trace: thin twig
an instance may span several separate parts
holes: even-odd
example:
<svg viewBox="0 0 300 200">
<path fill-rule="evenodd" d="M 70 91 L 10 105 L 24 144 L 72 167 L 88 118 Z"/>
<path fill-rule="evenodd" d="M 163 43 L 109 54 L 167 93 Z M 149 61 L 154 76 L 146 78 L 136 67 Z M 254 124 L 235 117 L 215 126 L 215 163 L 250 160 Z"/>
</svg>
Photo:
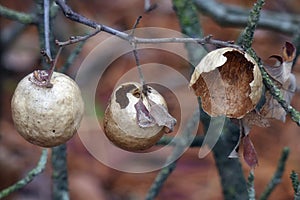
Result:
<svg viewBox="0 0 300 200">
<path fill-rule="evenodd" d="M 144 12 L 148 13 L 157 8 L 158 5 L 156 3 L 152 4 L 151 5 L 151 0 L 144 0 Z"/>
<path fill-rule="evenodd" d="M 133 38 L 135 31 L 135 30 L 140 22 L 140 21 L 142 18 L 142 16 L 139 16 L 136 20 L 134 25 L 133 26 L 131 33 L 128 35 L 131 35 Z"/>
<path fill-rule="evenodd" d="M 97 30 L 98 28 L 101 31 L 114 35 L 122 39 L 138 44 L 160 43 L 192 43 L 207 44 L 211 44 L 217 46 L 224 47 L 226 46 L 241 49 L 241 47 L 232 43 L 233 42 L 219 41 L 221 40 L 212 39 L 212 36 L 210 35 L 206 37 L 202 38 L 145 38 L 133 37 L 129 34 L 117 30 L 102 24 L 100 24 L 81 15 L 75 12 L 62 0 L 56 0 L 55 2 L 59 5 L 63 12 L 66 17 L 74 21 L 88 26 Z M 75 41 L 73 43 L 77 42 L 79 41 Z"/>
<path fill-rule="evenodd" d="M 5 18 L 20 22 L 20 23 L 25 24 L 36 24 L 37 22 L 37 20 L 35 16 L 30 14 L 28 14 L 14 10 L 8 8 L 4 6 L 0 5 L 0 16 L 5 17 Z"/>
<path fill-rule="evenodd" d="M 149 0 L 144 0 L 144 11 L 147 12 L 150 10 L 151 6 L 151 1 Z"/>
<path fill-rule="evenodd" d="M 76 58 L 81 51 L 83 47 L 85 42 L 83 41 L 79 43 L 77 47 L 73 50 L 67 59 L 67 60 L 63 66 L 64 67 L 61 67 L 59 71 L 63 73 L 66 73 L 67 71 L 73 63 Z"/>
<path fill-rule="evenodd" d="M 43 149 L 42 153 L 36 167 L 29 172 L 28 173 L 25 177 L 13 185 L 1 191 L 0 192 L 0 199 L 1 199 L 18 190 L 22 188 L 32 181 L 35 177 L 41 173 L 42 173 L 46 166 L 47 160 L 47 149 Z"/>
<path fill-rule="evenodd" d="M 53 195 L 52 199 L 55 200 L 69 200 L 68 183 L 67 162 L 66 144 L 63 144 L 52 148 L 52 158 L 51 158 L 53 170 L 52 176 L 53 186 Z"/>
<path fill-rule="evenodd" d="M 238 43 L 246 49 L 250 48 L 252 45 L 253 41 L 254 33 L 258 24 L 260 17 L 261 10 L 264 4 L 264 0 L 258 0 L 254 5 L 250 12 L 246 28 L 245 28 L 240 37 Z"/>
<path fill-rule="evenodd" d="M 267 186 L 265 190 L 260 198 L 260 200 L 267 200 L 269 196 L 275 188 L 281 181 L 282 176 L 284 171 L 285 165 L 290 151 L 288 147 L 285 147 L 282 151 L 281 157 L 278 163 L 276 171 L 273 176 L 271 180 Z"/>
<path fill-rule="evenodd" d="M 89 38 L 97 34 L 102 31 L 101 30 L 99 26 L 98 26 L 93 32 L 84 36 L 71 36 L 68 41 L 61 42 L 57 40 L 54 42 L 59 46 L 65 46 L 76 43 L 87 40 Z"/>
<path fill-rule="evenodd" d="M 134 56 L 138 71 L 141 85 L 143 86 L 145 85 L 145 81 L 144 77 L 140 64 L 137 50 L 136 49 L 135 47 L 133 50 L 133 52 Z"/>
<path fill-rule="evenodd" d="M 139 75 L 140 81 L 141 84 L 143 88 L 143 92 L 146 92 L 144 91 L 145 81 L 144 76 L 141 68 L 138 54 L 136 47 L 136 43 L 132 43 L 133 49 L 134 47 L 133 52 L 136 63 Z M 134 25 L 130 34 L 131 37 L 134 37 L 135 30 L 139 23 L 142 18 L 142 16 L 139 16 L 136 20 L 135 24 Z"/>
<path fill-rule="evenodd" d="M 45 48 L 47 55 L 51 58 L 50 41 L 50 36 L 49 38 L 50 30 L 50 25 L 49 20 L 50 16 L 49 12 L 50 14 L 50 7 L 49 3 L 50 4 L 49 0 L 44 0 L 44 32 L 45 44 Z"/>
<path fill-rule="evenodd" d="M 163 136 L 156 144 L 157 146 L 161 146 L 170 145 L 175 146 L 177 142 L 178 139 L 181 139 L 179 138 L 175 138 L 171 136 Z M 201 147 L 204 139 L 204 135 L 199 135 L 195 137 L 189 147 Z"/>
<path fill-rule="evenodd" d="M 254 171 L 252 168 L 251 170 L 248 177 L 247 188 L 248 192 L 249 200 L 255 200 L 255 195 L 254 180 Z"/>
</svg>

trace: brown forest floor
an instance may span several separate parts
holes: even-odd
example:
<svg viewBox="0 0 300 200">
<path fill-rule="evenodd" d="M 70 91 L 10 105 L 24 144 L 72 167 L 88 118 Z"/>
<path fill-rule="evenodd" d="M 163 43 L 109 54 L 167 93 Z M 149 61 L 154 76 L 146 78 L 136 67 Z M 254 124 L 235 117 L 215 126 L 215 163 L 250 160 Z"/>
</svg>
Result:
<svg viewBox="0 0 300 200">
<path fill-rule="evenodd" d="M 39 60 L 39 47 L 36 30 L 31 27 L 26 30 L 5 52 L 3 63 L 13 71 L 4 81 L 4 90 L 1 96 L 3 102 L 0 123 L 0 189 L 4 188 L 23 177 L 27 171 L 34 167 L 39 157 L 41 149 L 28 143 L 19 136 L 12 124 L 10 109 L 10 100 L 17 81 L 30 72 Z M 82 144 L 77 134 L 68 144 L 68 163 L 71 200 L 80 200 L 87 199 L 92 200 L 143 199 L 155 177 L 157 172 L 142 174 L 131 174 L 116 171 L 105 166 L 91 156 Z M 259 157 L 259 165 L 255 170 L 255 186 L 258 196 L 261 194 L 274 172 L 283 147 L 288 146 L 291 150 L 282 182 L 276 188 L 270 199 L 279 200 L 293 199 L 293 191 L 289 175 L 293 169 L 300 174 L 300 128 L 287 117 L 286 123 L 272 121 L 270 128 L 254 128 L 251 132 L 251 136 Z M 198 148 L 187 150 L 180 159 L 176 169 L 166 182 L 157 199 L 190 200 L 217 200 L 222 199 L 221 185 L 212 154 L 203 159 L 198 159 Z M 131 28 L 137 16 L 143 14 L 143 2 L 136 0 L 95 1 L 89 0 L 76 3 L 69 1 L 70 5 L 77 11 L 97 21 L 120 30 L 126 30 Z M 157 1 L 158 8 L 150 13 L 144 15 L 139 27 L 162 27 L 179 31 L 180 29 L 170 1 Z M 269 55 L 280 54 L 284 41 L 291 41 L 290 37 L 264 30 L 257 30 L 253 46 L 259 56 L 263 59 L 267 59 Z M 35 180 L 19 192 L 6 199 L 51 199 L 51 167 L 48 163 L 46 171 Z M 98 91 L 97 97 L 100 107 L 105 107 L 111 91 L 116 80 L 135 64 L 133 58 L 128 56 L 113 63 L 102 83 L 106 87 Z M 188 74 L 188 65 L 172 55 L 150 51 L 141 53 L 141 59 L 144 64 L 148 61 L 166 64 L 175 68 L 184 74 Z M 241 29 L 233 28 L 222 28 L 207 17 L 200 16 L 205 34 L 212 34 L 215 38 L 223 40 L 235 40 L 238 36 Z M 83 26 L 66 20 L 59 13 L 59 19 L 55 23 L 57 37 L 66 38 L 71 35 L 82 34 L 87 30 Z M 267 1 L 266 8 L 280 12 L 300 13 L 299 1 L 289 1 L 277 0 L 275 1 Z M 87 42 L 69 72 L 74 74 L 84 58 L 94 46 L 110 36 L 105 33 L 101 33 Z M 9 2 L 1 0 L 1 4 L 24 11 L 30 9 L 32 2 L 28 0 L 21 4 L 16 1 Z M 298 92 L 291 103 L 296 109 L 300 111 L 300 95 Z M 294 70 L 297 79 L 298 87 L 300 84 L 300 59 Z M 0 18 L 1 29 L 13 25 L 10 21 Z M 236 0 L 224 1 L 249 7 L 253 1 L 245 3 Z M 243 161 L 244 172 L 247 177 L 249 170 Z M 63 57 L 66 57 L 73 47 L 68 47 Z"/>
</svg>

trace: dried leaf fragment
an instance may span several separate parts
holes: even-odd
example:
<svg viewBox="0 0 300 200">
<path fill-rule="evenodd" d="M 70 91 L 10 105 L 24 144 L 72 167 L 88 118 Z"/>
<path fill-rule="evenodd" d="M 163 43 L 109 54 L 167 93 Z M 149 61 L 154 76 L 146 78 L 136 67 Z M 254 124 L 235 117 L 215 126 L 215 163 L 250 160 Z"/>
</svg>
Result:
<svg viewBox="0 0 300 200">
<path fill-rule="evenodd" d="M 257 154 L 253 144 L 249 136 L 250 135 L 246 135 L 243 139 L 243 156 L 246 163 L 252 168 L 255 168 L 253 167 L 257 166 L 258 162 Z"/>
<path fill-rule="evenodd" d="M 153 103 L 151 102 L 152 106 L 151 104 L 150 110 L 150 114 L 155 120 L 158 126 L 164 126 L 166 127 L 165 132 L 168 133 L 172 132 L 174 129 L 175 124 L 176 126 L 177 121 L 175 118 L 170 115 L 165 107 L 161 105 L 157 104 L 153 102 Z"/>
<path fill-rule="evenodd" d="M 283 49 L 283 57 L 277 56 L 278 55 L 269 57 L 277 59 L 277 64 L 274 66 L 264 66 L 269 75 L 274 79 L 276 86 L 281 89 L 281 93 L 286 101 L 289 105 L 296 90 L 296 78 L 291 72 L 296 50 L 293 44 L 286 42 L 285 46 Z M 280 120 L 285 122 L 286 116 L 286 112 L 278 102 L 273 97 L 268 90 L 265 95 L 266 97 L 266 102 L 261 110 L 261 114 L 266 118 L 272 118 Z"/>
<path fill-rule="evenodd" d="M 134 106 L 136 110 L 137 120 L 138 125 L 142 128 L 145 128 L 154 126 L 156 123 L 155 119 L 153 118 L 144 104 L 142 100 L 143 99 L 139 99 L 139 100 Z"/>
<path fill-rule="evenodd" d="M 165 132 L 168 133 L 172 132 L 177 122 L 175 118 L 171 116 L 165 106 L 156 103 L 148 98 L 143 94 L 139 100 L 134 106 L 136 110 L 137 116 L 137 122 L 140 127 L 143 128 L 151 127 L 155 125 L 162 126 L 166 127 L 165 128 Z M 147 101 L 150 106 L 148 110 L 144 104 L 142 98 L 146 98 L 145 100 Z"/>
</svg>

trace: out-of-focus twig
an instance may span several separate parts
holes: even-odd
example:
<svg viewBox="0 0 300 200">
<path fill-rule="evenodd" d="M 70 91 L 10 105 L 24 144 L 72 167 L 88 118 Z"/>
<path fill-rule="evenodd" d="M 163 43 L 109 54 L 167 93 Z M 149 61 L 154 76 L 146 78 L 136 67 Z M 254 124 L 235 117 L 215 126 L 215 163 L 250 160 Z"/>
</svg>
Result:
<svg viewBox="0 0 300 200">
<path fill-rule="evenodd" d="M 27 24 L 35 24 L 37 23 L 37 19 L 36 19 L 35 15 L 23 13 L 23 12 L 16 11 L 8 8 L 4 6 L 0 5 L 0 16 L 5 17 L 5 18 L 20 22 L 20 23 Z"/>
<path fill-rule="evenodd" d="M 261 10 L 263 6 L 265 1 L 263 0 L 258 0 L 254 5 L 250 12 L 246 28 L 245 28 L 240 37 L 238 40 L 238 44 L 242 45 L 245 49 L 247 49 L 251 47 L 253 42 L 254 33 L 259 22 L 261 13 Z"/>
<path fill-rule="evenodd" d="M 161 189 L 164 183 L 176 167 L 176 165 L 177 161 L 176 158 L 178 158 L 188 146 L 188 145 L 193 138 L 192 133 L 192 132 L 198 124 L 199 118 L 199 112 L 195 112 L 193 116 L 188 122 L 180 137 L 181 138 L 177 140 L 173 150 L 171 154 L 167 159 L 166 162 L 167 166 L 163 167 L 158 174 L 149 190 L 145 199 L 148 200 L 152 200 L 157 196 Z M 172 162 L 174 160 L 176 160 L 176 161 Z"/>
<path fill-rule="evenodd" d="M 53 186 L 53 195 L 52 199 L 55 200 L 69 200 L 68 181 L 67 165 L 67 161 L 66 144 L 63 144 L 52 148 L 52 158 L 51 158 L 53 170 L 52 176 Z"/>
<path fill-rule="evenodd" d="M 255 200 L 255 195 L 254 180 L 254 171 L 252 168 L 251 170 L 248 177 L 247 188 L 248 192 L 249 200 Z"/>
<path fill-rule="evenodd" d="M 170 145 L 175 146 L 177 142 L 178 139 L 171 136 L 164 136 L 155 144 L 158 146 Z M 199 135 L 195 137 L 189 147 L 201 147 L 204 139 L 204 136 L 203 135 Z"/>
<path fill-rule="evenodd" d="M 0 199 L 1 199 L 7 196 L 13 192 L 17 190 L 22 188 L 32 181 L 35 177 L 41 173 L 42 173 L 45 168 L 47 161 L 47 153 L 48 153 L 47 149 L 43 149 L 42 153 L 36 167 L 29 172 L 28 173 L 25 177 L 13 185 L 1 191 L 0 192 Z"/>
<path fill-rule="evenodd" d="M 218 24 L 222 26 L 235 27 L 245 27 L 248 22 L 248 18 L 250 10 L 238 6 L 228 5 L 215 0 L 194 0 L 195 5 L 196 5 L 198 10 L 203 14 L 208 16 L 215 20 Z M 258 23 L 258 27 L 261 28 L 274 31 L 279 32 L 286 34 L 291 35 L 295 33 L 300 22 L 300 15 L 294 15 L 285 13 L 281 13 L 274 11 L 265 11 L 265 10 L 261 12 L 261 17 Z"/>
<path fill-rule="evenodd" d="M 285 147 L 282 151 L 282 153 L 279 161 L 277 167 L 276 171 L 273 176 L 271 180 L 267 186 L 265 190 L 260 198 L 260 200 L 267 200 L 269 196 L 275 188 L 281 181 L 282 176 L 284 171 L 286 162 L 290 151 L 288 147 Z"/>
<path fill-rule="evenodd" d="M 290 179 L 291 179 L 294 191 L 294 200 L 300 200 L 300 187 L 298 174 L 294 171 L 292 171 L 290 175 Z"/>
</svg>

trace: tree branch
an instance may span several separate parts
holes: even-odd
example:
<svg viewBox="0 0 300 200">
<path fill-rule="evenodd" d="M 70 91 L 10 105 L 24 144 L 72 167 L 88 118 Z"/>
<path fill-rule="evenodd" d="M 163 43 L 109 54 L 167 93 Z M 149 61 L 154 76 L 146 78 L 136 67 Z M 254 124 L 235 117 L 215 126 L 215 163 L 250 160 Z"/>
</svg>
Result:
<svg viewBox="0 0 300 200">
<path fill-rule="evenodd" d="M 241 49 L 241 47 L 237 45 L 233 44 L 233 42 L 231 41 L 223 41 L 212 39 L 212 36 L 210 35 L 203 38 L 142 38 L 136 37 L 131 35 L 117 30 L 102 24 L 100 24 L 79 14 L 75 12 L 67 5 L 65 3 L 63 0 L 56 0 L 56 3 L 59 5 L 63 12 L 66 17 L 73 21 L 83 24 L 100 31 L 96 32 L 98 33 L 101 31 L 114 35 L 120 38 L 128 41 L 131 43 L 139 44 L 156 43 L 194 43 L 196 42 L 202 44 L 212 44 L 212 45 L 224 47 L 225 46 Z M 77 42 L 78 41 L 66 41 L 65 44 L 69 44 Z M 63 44 L 63 41 L 58 44 Z M 80 36 L 83 37 L 85 36 Z"/>
<path fill-rule="evenodd" d="M 66 144 L 63 144 L 52 148 L 52 160 L 51 158 L 53 170 L 52 176 L 53 184 L 53 195 L 52 199 L 55 200 L 69 200 L 68 185 L 67 161 L 66 158 L 67 157 L 66 152 Z"/>
<path fill-rule="evenodd" d="M 249 199 L 247 200 L 255 200 L 255 195 L 254 180 L 254 171 L 252 168 L 251 170 L 248 177 L 247 187 Z"/>
<path fill-rule="evenodd" d="M 0 192 L 0 199 L 1 199 L 7 196 L 13 192 L 22 188 L 32 181 L 35 177 L 41 173 L 42 173 L 45 168 L 47 161 L 47 149 L 43 149 L 41 156 L 38 162 L 36 167 L 29 172 L 25 177 L 13 185 L 5 189 Z"/>
<path fill-rule="evenodd" d="M 293 169 L 290 175 L 290 178 L 292 182 L 293 190 L 294 188 L 294 193 L 298 193 L 297 192 L 299 185 L 299 180 L 298 175 Z"/>
<path fill-rule="evenodd" d="M 28 14 L 21 12 L 16 11 L 12 9 L 10 9 L 4 6 L 0 5 L 0 16 L 5 17 L 5 18 L 20 22 L 20 23 L 27 24 L 36 24 L 37 22 L 37 21 L 34 15 Z"/>
<path fill-rule="evenodd" d="M 164 136 L 155 144 L 158 146 L 170 145 L 175 146 L 178 141 L 177 141 L 178 139 L 171 136 Z M 196 136 L 193 140 L 189 147 L 201 147 L 204 139 L 204 136 L 202 135 L 198 135 L 200 136 Z"/>
<path fill-rule="evenodd" d="M 78 45 L 71 53 L 68 57 L 66 61 L 62 67 L 61 67 L 59 71 L 62 73 L 66 73 L 67 71 L 72 65 L 74 61 L 78 55 L 81 51 L 83 47 L 83 45 L 86 43 L 83 41 L 78 44 Z"/>
<path fill-rule="evenodd" d="M 75 21 L 88 26 L 93 28 L 96 29 L 99 25 L 98 23 L 87 18 L 73 11 L 64 1 L 65 0 L 55 0 L 56 4 L 61 8 L 63 12 L 66 17 L 73 21 Z"/>
<path fill-rule="evenodd" d="M 240 37 L 238 41 L 238 44 L 242 45 L 245 49 L 247 49 L 251 47 L 253 42 L 254 34 L 255 31 L 260 18 L 260 16 L 261 10 L 264 4 L 264 0 L 260 0 L 255 3 L 252 9 L 251 9 L 246 28 L 245 28 Z"/>
<path fill-rule="evenodd" d="M 49 23 L 50 19 L 50 0 L 45 0 L 43 1 L 44 5 L 44 9 L 43 7 L 44 13 L 44 18 L 43 16 L 44 22 L 44 32 L 45 44 L 45 48 L 46 52 L 51 59 L 52 55 L 51 57 L 50 42 L 50 21 Z"/>
<path fill-rule="evenodd" d="M 197 8 L 202 14 L 210 16 L 213 19 L 221 26 L 240 27 L 245 27 L 247 24 L 250 11 L 249 9 L 245 9 L 238 6 L 231 6 L 218 2 L 214 0 L 206 1 L 208 0 L 193 0 Z M 261 17 L 258 23 L 258 27 L 261 28 L 278 32 L 290 35 L 294 34 L 300 22 L 300 15 L 293 15 L 275 12 L 269 11 L 261 11 Z"/>
</svg>

